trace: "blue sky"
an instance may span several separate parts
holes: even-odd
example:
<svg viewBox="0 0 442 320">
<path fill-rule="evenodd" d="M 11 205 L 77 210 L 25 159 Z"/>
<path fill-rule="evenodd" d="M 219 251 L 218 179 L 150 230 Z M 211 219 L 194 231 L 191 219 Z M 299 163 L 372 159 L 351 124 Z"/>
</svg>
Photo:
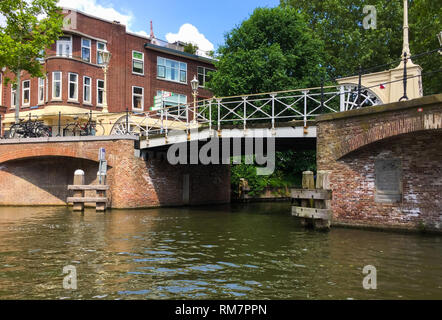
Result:
<svg viewBox="0 0 442 320">
<path fill-rule="evenodd" d="M 204 41 L 204 37 L 216 48 L 224 42 L 224 34 L 249 17 L 256 7 L 274 7 L 279 4 L 279 0 L 199 0 L 188 1 L 168 0 L 150 0 L 146 1 L 136 0 L 60 0 L 58 4 L 76 9 L 111 20 L 117 20 L 127 25 L 129 31 L 146 35 L 150 33 L 150 20 L 152 20 L 156 38 L 164 39 L 176 39 L 181 37 L 194 38 L 196 43 Z M 172 34 L 178 34 L 180 29 L 185 24 L 191 24 L 182 30 L 179 36 Z M 204 42 L 203 46 L 209 43 Z"/>
</svg>

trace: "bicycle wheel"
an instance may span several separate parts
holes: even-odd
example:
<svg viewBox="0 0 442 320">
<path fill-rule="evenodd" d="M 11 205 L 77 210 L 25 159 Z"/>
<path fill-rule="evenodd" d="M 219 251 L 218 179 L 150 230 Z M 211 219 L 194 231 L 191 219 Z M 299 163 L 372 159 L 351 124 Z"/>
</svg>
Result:
<svg viewBox="0 0 442 320">
<path fill-rule="evenodd" d="M 70 124 L 66 126 L 63 130 L 63 136 L 75 136 L 76 130 L 76 125 L 74 124 Z"/>
<path fill-rule="evenodd" d="M 24 133 L 22 126 L 19 124 L 13 124 L 10 128 L 8 138 L 12 139 L 15 138 L 23 138 L 25 134 Z"/>
<path fill-rule="evenodd" d="M 35 132 L 37 137 L 48 137 L 52 136 L 52 129 L 49 127 L 44 125 L 40 125 L 36 128 Z"/>
</svg>

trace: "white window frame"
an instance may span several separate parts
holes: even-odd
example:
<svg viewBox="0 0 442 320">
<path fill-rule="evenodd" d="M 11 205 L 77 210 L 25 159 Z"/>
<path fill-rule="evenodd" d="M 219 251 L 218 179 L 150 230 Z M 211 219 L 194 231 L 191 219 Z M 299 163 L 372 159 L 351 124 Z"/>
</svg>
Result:
<svg viewBox="0 0 442 320">
<path fill-rule="evenodd" d="M 132 50 L 132 73 L 138 75 L 143 75 L 144 77 L 144 54 L 145 53 L 141 52 L 135 50 Z M 142 64 L 142 73 L 135 72 L 134 69 L 134 61 L 141 62 Z M 142 59 L 134 58 L 134 53 L 138 53 L 142 55 Z"/>
<path fill-rule="evenodd" d="M 16 107 L 16 103 L 14 103 L 14 96 L 15 94 L 15 99 L 17 99 L 16 90 L 16 88 L 15 90 L 13 84 L 11 84 L 11 105 L 10 109 L 15 109 Z"/>
<path fill-rule="evenodd" d="M 87 38 L 83 38 L 82 36 L 81 41 L 81 57 L 82 61 L 89 62 L 89 63 L 91 62 L 91 58 L 92 50 L 91 51 L 92 44 L 92 40 Z M 85 60 L 83 57 L 83 48 L 85 48 L 89 49 L 89 60 Z M 85 40 L 89 41 L 89 47 L 83 45 L 83 40 Z"/>
<path fill-rule="evenodd" d="M 45 98 L 45 79 L 43 78 L 38 78 L 38 103 L 39 105 L 44 104 Z M 39 99 L 41 98 L 41 91 L 43 94 L 43 99 Z"/>
<path fill-rule="evenodd" d="M 92 104 L 92 78 L 87 76 L 83 76 L 83 103 L 90 104 Z M 89 87 L 89 100 L 86 100 L 85 97 L 85 91 L 86 87 Z M 86 78 L 87 78 L 91 81 L 89 81 L 89 85 L 86 85 Z"/>
<path fill-rule="evenodd" d="M 132 86 L 132 110 L 140 111 L 144 111 L 144 87 Z M 134 95 L 139 96 L 139 94 L 134 94 L 134 88 L 140 88 L 142 89 L 141 100 L 141 108 L 138 108 L 134 107 Z"/>
<path fill-rule="evenodd" d="M 57 40 L 56 43 L 56 54 L 57 56 L 68 57 L 72 58 L 72 36 L 64 35 L 62 37 L 70 38 L 69 43 L 70 41 L 69 51 L 68 55 L 64 55 L 60 52 L 59 47 L 59 42 L 66 42 L 69 40 Z"/>
<path fill-rule="evenodd" d="M 46 75 L 46 88 L 45 92 L 46 90 L 45 94 L 46 94 L 45 98 L 45 102 L 48 102 L 49 96 L 49 77 L 47 73 Z"/>
<path fill-rule="evenodd" d="M 105 42 L 97 41 L 96 46 L 97 55 L 96 56 L 96 64 L 101 65 L 103 65 L 99 63 L 99 53 L 102 52 L 106 52 L 107 50 L 107 44 Z M 99 44 L 104 44 L 104 49 L 99 49 Z"/>
<path fill-rule="evenodd" d="M 62 99 L 62 79 L 62 72 L 60 71 L 55 71 L 53 72 L 52 73 L 52 100 L 54 100 L 61 101 Z M 55 90 L 56 81 L 60 83 L 60 96 L 58 97 L 54 96 Z M 60 80 L 55 80 L 55 74 L 58 73 L 60 74 Z"/>
<path fill-rule="evenodd" d="M 199 77 L 200 73 L 199 72 L 199 68 L 203 68 L 203 79 L 204 79 L 202 84 L 200 83 L 199 82 L 199 87 L 203 88 L 205 87 L 206 79 L 206 70 L 212 71 L 216 71 L 215 69 L 211 69 L 206 67 L 201 66 L 197 66 L 197 77 L 199 81 Z"/>
<path fill-rule="evenodd" d="M 31 81 L 29 80 L 23 80 L 22 83 L 22 98 L 21 96 L 22 107 L 29 106 L 30 106 L 31 94 Z M 28 91 L 28 94 L 29 98 L 27 103 L 23 102 L 25 101 L 24 97 L 25 95 L 25 91 Z M 27 88 L 26 89 L 24 85 L 26 81 L 27 82 L 29 83 L 29 87 Z"/>
<path fill-rule="evenodd" d="M 69 72 L 68 75 L 68 101 L 71 101 L 78 102 L 78 83 L 79 75 L 76 73 Z M 71 83 L 72 83 L 76 84 L 75 91 L 75 97 L 73 98 L 71 98 Z M 75 75 L 76 77 L 76 82 L 72 82 L 71 79 L 71 75 Z"/>
<path fill-rule="evenodd" d="M 156 69 L 157 75 L 157 79 L 183 84 L 187 84 L 188 72 L 187 63 L 176 60 L 166 58 L 158 56 L 157 57 L 157 71 Z M 160 65 L 164 67 L 164 74 L 165 74 L 164 78 L 160 77 L 159 76 L 158 67 L 160 66 L 159 63 L 159 59 L 163 59 L 167 65 L 167 60 L 172 61 L 178 63 L 178 80 L 167 79 L 167 68 L 169 68 L 165 65 Z M 185 71 L 186 73 L 186 81 L 184 82 L 180 81 L 181 77 L 181 71 Z M 186 66 L 185 70 L 182 70 L 181 68 L 181 64 L 183 64 Z"/>
<path fill-rule="evenodd" d="M 103 98 L 104 100 L 104 80 L 100 79 L 97 79 L 96 86 L 97 84 L 97 88 L 96 103 L 97 106 L 103 106 L 103 103 L 99 103 L 99 93 L 100 89 L 98 84 L 99 84 L 100 80 L 101 81 L 103 82 L 103 89 L 102 87 L 103 94 Z"/>
</svg>

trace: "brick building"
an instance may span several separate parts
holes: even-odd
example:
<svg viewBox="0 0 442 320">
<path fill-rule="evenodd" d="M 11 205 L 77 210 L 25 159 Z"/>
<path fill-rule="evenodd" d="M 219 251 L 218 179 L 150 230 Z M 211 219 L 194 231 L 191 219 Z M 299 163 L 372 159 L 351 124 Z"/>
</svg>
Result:
<svg viewBox="0 0 442 320">
<path fill-rule="evenodd" d="M 213 60 L 207 57 L 185 53 L 181 43 L 170 44 L 154 38 L 146 37 L 128 32 L 125 26 L 116 21 L 111 22 L 71 9 L 63 9 L 64 19 L 63 36 L 47 51 L 45 60 L 41 62 L 46 75 L 45 79 L 31 78 L 26 74 L 22 74 L 21 93 L 20 118 L 25 118 L 30 113 L 36 116 L 55 129 L 60 112 L 65 124 L 72 118 L 68 115 L 92 111 L 96 115 L 103 110 L 104 74 L 102 62 L 99 55 L 99 51 L 110 51 L 111 57 L 107 74 L 107 105 L 110 113 L 129 111 L 140 112 L 149 111 L 153 105 L 155 96 L 165 92 L 170 96 L 164 99 L 165 107 L 192 102 L 192 90 L 190 82 L 195 76 L 199 79 L 198 99 L 204 99 L 212 96 L 211 92 L 204 88 L 207 72 L 214 69 Z M 5 130 L 14 119 L 16 93 L 11 84 L 4 85 L 2 77 L 8 73 L 7 69 L 2 76 L 0 90 L 0 114 L 3 113 L 2 125 Z"/>
</svg>

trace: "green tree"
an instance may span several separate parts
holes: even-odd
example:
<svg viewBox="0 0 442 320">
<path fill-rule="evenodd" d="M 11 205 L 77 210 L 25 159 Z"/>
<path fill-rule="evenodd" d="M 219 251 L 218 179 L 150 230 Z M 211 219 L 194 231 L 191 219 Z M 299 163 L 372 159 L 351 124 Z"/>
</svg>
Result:
<svg viewBox="0 0 442 320">
<path fill-rule="evenodd" d="M 326 59 L 328 72 L 331 77 L 345 76 L 356 73 L 360 64 L 364 68 L 393 62 L 402 56 L 403 1 L 375 0 L 281 0 L 281 8 L 295 9 L 306 17 L 309 25 L 324 42 L 327 55 Z M 412 54 L 417 54 L 435 49 L 440 46 L 436 36 L 441 30 L 442 7 L 440 1 L 428 0 L 409 0 L 410 49 Z M 437 70 L 441 68 L 441 59 L 438 53 L 417 58 L 413 62 L 423 67 L 423 73 Z M 423 77 L 424 94 L 440 93 L 442 89 L 442 72 Z M 365 16 L 363 8 L 366 4 L 375 6 L 377 13 L 377 24 L 376 29 L 364 29 L 362 23 Z M 380 71 L 388 69 L 387 65 L 374 71 Z M 396 67 L 399 63 L 394 63 L 390 67 Z"/>
<path fill-rule="evenodd" d="M 250 17 L 228 33 L 225 37 L 225 44 L 218 49 L 218 60 L 215 64 L 217 71 L 213 73 L 208 85 L 216 96 L 226 96 L 300 88 L 319 84 L 323 60 L 323 44 L 309 28 L 307 24 L 296 10 L 290 8 L 284 9 L 277 7 L 275 8 L 257 8 Z"/>
<path fill-rule="evenodd" d="M 196 54 L 197 50 L 198 50 L 198 46 L 191 43 L 186 43 L 183 49 L 184 49 L 184 52 L 192 54 Z"/>
<path fill-rule="evenodd" d="M 6 21 L 6 25 L 0 27 L 0 61 L 1 67 L 7 67 L 13 74 L 16 85 L 17 95 L 15 112 L 16 116 L 16 122 L 18 122 L 20 100 L 21 96 L 20 92 L 20 78 L 23 71 L 27 72 L 33 77 L 43 77 L 42 65 L 39 59 L 44 58 L 44 51 L 51 46 L 62 33 L 63 18 L 61 14 L 61 10 L 57 5 L 57 0 L 34 0 L 30 1 L 20 0 L 2 0 L 0 3 L 0 14 L 3 15 Z"/>
</svg>

